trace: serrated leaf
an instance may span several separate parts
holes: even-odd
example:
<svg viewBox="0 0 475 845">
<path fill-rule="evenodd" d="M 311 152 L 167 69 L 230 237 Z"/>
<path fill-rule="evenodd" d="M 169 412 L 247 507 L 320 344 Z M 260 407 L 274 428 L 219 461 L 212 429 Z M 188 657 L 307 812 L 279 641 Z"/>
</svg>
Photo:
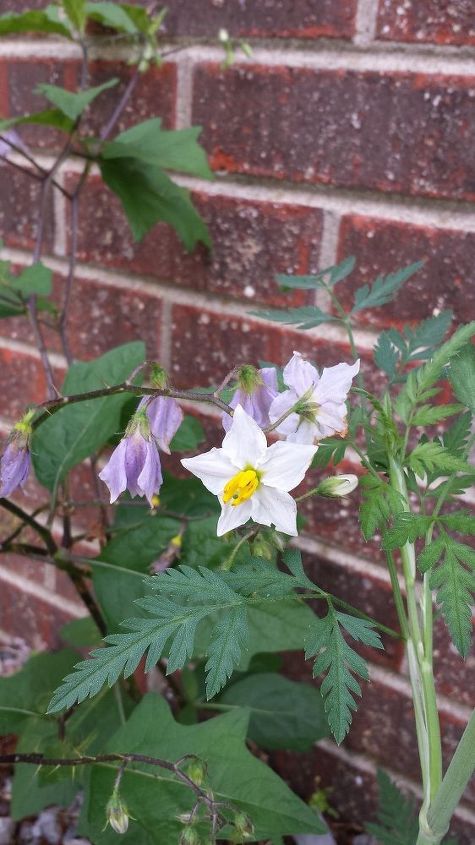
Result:
<svg viewBox="0 0 475 845">
<path fill-rule="evenodd" d="M 356 313 L 364 309 L 369 308 L 380 307 L 390 302 L 405 282 L 419 270 L 423 266 L 424 262 L 416 262 L 385 277 L 383 276 L 378 277 L 371 287 L 367 284 L 355 291 L 355 303 L 351 313 Z"/>
<path fill-rule="evenodd" d="M 323 469 L 329 466 L 330 462 L 334 467 L 341 462 L 344 458 L 348 444 L 340 438 L 325 438 L 319 442 L 317 451 L 312 461 L 311 468 L 316 468 Z"/>
<path fill-rule="evenodd" d="M 445 419 L 458 413 L 463 409 L 463 405 L 450 404 L 446 405 L 423 405 L 417 410 L 412 419 L 412 424 L 415 426 L 428 426 L 433 425 Z"/>
<path fill-rule="evenodd" d="M 470 511 L 459 511 L 454 513 L 446 514 L 439 518 L 440 522 L 442 522 L 445 528 L 462 534 L 473 535 L 475 534 L 475 517 Z"/>
<path fill-rule="evenodd" d="M 245 608 L 239 607 L 231 610 L 221 622 L 216 626 L 215 635 L 209 647 L 209 657 L 205 667 L 207 672 L 206 685 L 207 698 L 211 699 L 223 688 L 230 677 L 234 669 L 240 662 L 241 654 L 247 638 L 247 624 Z"/>
<path fill-rule="evenodd" d="M 80 402 L 60 409 L 35 430 L 32 440 L 32 455 L 35 471 L 39 481 L 50 490 L 54 490 L 70 469 L 103 446 L 111 436 L 119 430 L 121 410 L 129 395 L 124 394 Z M 120 383 L 144 360 L 145 348 L 143 342 L 137 341 L 116 348 L 93 361 L 75 363 L 70 367 L 63 386 L 63 395 L 80 393 Z"/>
<path fill-rule="evenodd" d="M 406 458 L 405 462 L 419 478 L 424 478 L 427 473 L 432 473 L 436 470 L 440 474 L 446 473 L 470 471 L 470 466 L 464 461 L 451 453 L 437 441 L 426 441 L 418 444 L 414 449 Z"/>
<path fill-rule="evenodd" d="M 433 517 L 409 512 L 404 512 L 396 515 L 393 522 L 392 526 L 383 532 L 383 541 L 382 545 L 384 549 L 391 550 L 403 547 L 407 543 L 413 543 L 417 538 L 425 536 L 429 528 L 433 523 Z"/>
<path fill-rule="evenodd" d="M 198 126 L 177 130 L 164 130 L 161 125 L 161 118 L 152 118 L 136 125 L 117 136 L 113 141 L 106 144 L 102 150 L 102 157 L 106 160 L 128 158 L 134 158 L 144 163 L 165 170 L 179 171 L 193 175 L 197 177 L 209 179 L 213 178 L 213 174 L 209 166 L 204 148 L 197 141 L 202 129 Z"/>
<path fill-rule="evenodd" d="M 187 250 L 192 250 L 199 240 L 206 245 L 211 246 L 210 236 L 207 227 L 195 209 L 190 199 L 189 192 L 177 185 L 160 169 L 145 164 L 134 158 L 122 158 L 118 160 L 101 160 L 100 164 L 102 176 L 105 182 L 121 201 L 135 239 L 139 241 L 158 221 L 163 221 L 174 227 Z"/>
<path fill-rule="evenodd" d="M 314 289 L 328 285 L 332 287 L 345 278 L 351 273 L 355 265 L 356 257 L 348 257 L 339 264 L 328 267 L 315 274 L 309 275 L 294 275 L 276 274 L 276 281 L 281 287 L 291 289 Z"/>
<path fill-rule="evenodd" d="M 437 591 L 437 603 L 439 604 L 453 642 L 462 657 L 466 657 L 470 649 L 472 626 L 471 610 L 473 602 L 472 594 L 475 588 L 475 551 L 469 547 L 452 539 L 446 533 L 439 537 L 441 554 L 437 562 L 432 562 L 430 581 L 430 588 Z M 428 563 L 426 557 L 421 565 Z"/>
<path fill-rule="evenodd" d="M 435 540 L 433 540 L 422 550 L 417 559 L 417 566 L 422 573 L 426 572 L 436 564 L 445 548 L 444 537 L 440 537 Z"/>
<path fill-rule="evenodd" d="M 387 331 L 383 331 L 379 336 L 374 349 L 374 360 L 377 366 L 386 373 L 390 382 L 394 379 L 400 358 L 400 354 L 398 349 L 391 340 L 391 333 Z"/>
<path fill-rule="evenodd" d="M 55 108 L 59 109 L 66 117 L 75 122 L 90 104 L 103 92 L 118 84 L 118 79 L 113 78 L 99 85 L 91 88 L 76 92 L 72 92 L 58 86 L 45 83 L 42 83 L 37 86 L 37 91 L 49 100 Z"/>
<path fill-rule="evenodd" d="M 356 640 L 370 646 L 381 648 L 381 642 L 371 623 L 336 611 L 330 606 L 326 617 L 317 620 L 307 638 L 305 646 L 305 658 L 315 657 L 313 672 L 314 676 L 325 674 L 321 687 L 325 710 L 330 728 L 338 745 L 342 742 L 348 732 L 352 718 L 351 714 L 356 708 L 355 695 L 361 695 L 360 685 L 355 678 L 355 674 L 367 681 L 368 673 L 366 662 L 348 645 L 341 631 L 341 626 Z"/>
<path fill-rule="evenodd" d="M 442 435 L 443 444 L 450 452 L 460 457 L 464 454 L 471 432 L 472 414 L 468 411 L 460 415 L 452 424 L 446 432 Z"/>
<path fill-rule="evenodd" d="M 361 477 L 359 482 L 362 493 L 362 502 L 360 508 L 360 518 L 361 528 L 364 538 L 368 540 L 391 518 L 396 514 L 402 511 L 402 501 L 400 495 L 388 484 L 382 480 L 378 482 L 374 477 L 369 475 Z"/>
<path fill-rule="evenodd" d="M 475 347 L 471 344 L 467 344 L 467 346 L 459 351 L 451 360 L 449 371 L 449 378 L 456 398 L 466 406 L 475 414 Z"/>
<path fill-rule="evenodd" d="M 378 769 L 377 778 L 379 793 L 379 797 L 377 817 L 377 823 L 366 824 L 367 831 L 375 837 L 380 845 L 408 845 L 416 842 L 419 831 L 419 825 L 415 806 L 413 802 L 402 794 L 384 771 Z"/>
</svg>

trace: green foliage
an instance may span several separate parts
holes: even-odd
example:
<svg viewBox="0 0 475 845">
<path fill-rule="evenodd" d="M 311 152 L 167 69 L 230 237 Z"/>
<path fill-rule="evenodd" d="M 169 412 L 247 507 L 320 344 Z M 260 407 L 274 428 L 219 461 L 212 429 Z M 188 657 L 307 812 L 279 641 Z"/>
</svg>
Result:
<svg viewBox="0 0 475 845">
<path fill-rule="evenodd" d="M 64 9 L 72 25 L 72 27 L 80 33 L 83 33 L 87 17 L 85 0 L 61 0 Z"/>
<path fill-rule="evenodd" d="M 384 771 L 378 770 L 377 777 L 379 792 L 379 803 L 377 815 L 377 823 L 366 824 L 367 831 L 376 838 L 381 845 L 406 845 L 417 841 L 419 826 L 414 802 L 403 795 Z"/>
<path fill-rule="evenodd" d="M 397 381 L 404 381 L 406 377 L 403 371 L 410 364 L 428 359 L 432 354 L 434 350 L 442 341 L 450 325 L 453 316 L 452 312 L 447 310 L 434 317 L 424 320 L 414 327 L 405 326 L 401 332 L 394 329 L 382 332 L 378 339 L 374 352 L 375 363 L 386 373 L 390 382 Z"/>
<path fill-rule="evenodd" d="M 11 273 L 8 262 L 1 262 L 0 267 L 0 317 L 14 316 L 25 313 L 26 302 L 31 295 L 36 295 L 40 297 L 46 297 L 51 293 L 52 279 L 51 271 L 39 262 L 32 265 L 21 272 L 17 277 Z M 39 307 L 47 307 L 47 303 L 40 300 Z"/>
<path fill-rule="evenodd" d="M 373 475 L 362 476 L 359 482 L 362 494 L 362 501 L 360 509 L 360 518 L 361 528 L 364 538 L 368 540 L 380 529 L 384 526 L 387 521 L 402 510 L 402 501 L 399 493 L 381 479 L 377 480 Z"/>
<path fill-rule="evenodd" d="M 329 437 L 319 441 L 318 449 L 312 462 L 312 468 L 325 469 L 331 463 L 335 466 L 339 464 L 344 458 L 348 443 L 344 439 L 335 437 Z"/>
<path fill-rule="evenodd" d="M 423 572 L 431 568 L 430 581 L 430 588 L 437 591 L 437 602 L 440 606 L 452 640 L 462 657 L 466 657 L 470 649 L 472 628 L 471 611 L 473 600 L 472 595 L 475 590 L 475 551 L 468 546 L 455 540 L 443 531 L 436 540 L 426 547 L 418 559 L 418 566 Z"/>
<path fill-rule="evenodd" d="M 61 408 L 35 430 L 32 440 L 32 454 L 35 471 L 41 484 L 53 491 L 71 468 L 101 448 L 118 429 L 121 410 L 129 395 L 125 394 L 84 401 Z M 75 363 L 70 367 L 63 386 L 63 395 L 81 393 L 122 382 L 144 360 L 145 350 L 143 342 L 133 342 L 116 348 L 92 361 Z"/>
<path fill-rule="evenodd" d="M 290 276 L 281 274 L 276 275 L 276 280 L 281 287 L 285 289 L 311 289 L 333 287 L 339 282 L 346 278 L 354 269 L 356 259 L 353 257 L 348 257 L 339 264 L 327 268 L 315 274 L 302 276 L 294 275 Z"/>
<path fill-rule="evenodd" d="M 195 417 L 186 414 L 183 421 L 171 442 L 170 447 L 171 451 L 183 452 L 196 450 L 198 446 L 202 443 L 205 438 L 205 433 L 201 422 Z"/>
<path fill-rule="evenodd" d="M 438 475 L 460 471 L 470 471 L 470 467 L 465 461 L 449 452 L 443 445 L 436 441 L 420 442 L 406 458 L 405 463 L 418 477 L 423 478 L 429 473 L 437 472 Z"/>
<path fill-rule="evenodd" d="M 355 302 L 351 313 L 354 314 L 364 309 L 371 308 L 380 307 L 391 301 L 405 282 L 419 270 L 423 266 L 424 262 L 416 262 L 385 277 L 380 275 L 371 286 L 366 284 L 355 291 Z"/>
<path fill-rule="evenodd" d="M 276 673 L 268 672 L 252 674 L 232 684 L 220 697 L 217 704 L 232 707 L 245 707 L 250 709 L 249 737 L 264 749 L 292 749 L 298 751 L 308 751 L 315 742 L 328 735 L 328 730 L 321 695 L 315 688 L 307 684 L 294 682 Z"/>
<path fill-rule="evenodd" d="M 127 4 L 122 4 L 114 2 L 108 2 L 104 0 L 104 2 L 86 2 L 86 9 L 88 18 L 117 31 L 133 36 L 146 32 L 149 26 L 150 19 L 145 10 L 132 7 Z"/>
<path fill-rule="evenodd" d="M 452 358 L 448 374 L 455 396 L 473 413 L 475 413 L 475 349 L 472 344 L 468 344 Z"/>
<path fill-rule="evenodd" d="M 102 160 L 100 163 L 103 180 L 113 192 L 117 194 L 122 203 L 135 239 L 140 240 L 158 221 L 163 221 L 175 228 L 186 249 L 191 250 L 199 240 L 209 247 L 211 244 L 209 234 L 206 226 L 192 204 L 188 191 L 175 184 L 163 171 L 149 166 L 134 158 L 122 158 L 115 160 Z"/>
<path fill-rule="evenodd" d="M 50 84 L 42 83 L 37 86 L 37 91 L 43 95 L 56 108 L 72 121 L 75 122 L 85 110 L 102 92 L 111 88 L 117 85 L 119 79 L 110 79 L 100 85 L 77 92 L 72 92 L 60 87 Z"/>
<path fill-rule="evenodd" d="M 367 681 L 368 672 L 365 660 L 350 647 L 343 635 L 342 628 L 356 641 L 375 648 L 383 648 L 379 636 L 375 631 L 372 624 L 365 620 L 336 611 L 330 604 L 326 617 L 316 620 L 313 627 L 306 640 L 306 658 L 316 657 L 313 669 L 314 678 L 326 672 L 321 688 L 325 710 L 330 728 L 338 745 L 342 742 L 348 732 L 351 722 L 351 711 L 356 709 L 355 695 L 361 695 L 361 688 L 354 676 L 355 674 Z"/>
<path fill-rule="evenodd" d="M 33 11 L 35 10 L 27 11 L 21 14 L 7 14 L 0 16 L 0 35 L 8 35 L 28 32 L 61 35 L 67 38 L 71 38 L 71 34 L 70 30 L 60 18 L 58 13 L 59 11 L 57 6 L 50 4 L 43 10 Z"/>
<path fill-rule="evenodd" d="M 403 547 L 407 543 L 413 543 L 417 538 L 425 536 L 428 530 L 435 520 L 430 516 L 408 512 L 403 512 L 395 515 L 392 526 L 383 531 L 383 549 L 392 550 Z"/>
<path fill-rule="evenodd" d="M 49 126 L 64 132 L 70 132 L 73 126 L 73 122 L 61 111 L 57 109 L 47 109 L 39 112 L 24 115 L 0 120 L 0 132 L 5 131 L 15 126 L 22 125 L 30 125 Z"/>
<path fill-rule="evenodd" d="M 256 828 L 251 841 L 272 839 L 292 833 L 321 833 L 324 827 L 318 818 L 286 785 L 277 775 L 247 750 L 246 741 L 248 716 L 241 708 L 198 725 L 184 726 L 175 722 L 165 701 L 150 693 L 143 700 L 126 724 L 114 735 L 109 745 L 110 750 L 131 749 L 137 752 L 174 761 L 187 754 L 194 755 L 207 764 L 206 785 L 213 793 L 215 800 L 224 802 L 223 812 L 228 813 L 229 804 L 247 814 Z M 165 842 L 177 842 L 182 828 L 179 817 L 191 811 L 195 800 L 191 791 L 167 772 L 155 767 L 136 764 L 125 771 L 121 784 L 121 793 L 134 819 L 123 841 L 139 845 L 161 845 Z M 117 837 L 113 832 L 104 832 L 104 808 L 112 791 L 115 769 L 105 766 L 93 766 L 80 833 L 103 845 L 115 842 Z M 203 835 L 206 829 L 201 825 L 197 828 Z"/>
<path fill-rule="evenodd" d="M 0 678 L 0 733 L 5 734 L 20 734 L 28 721 L 32 719 L 45 719 L 44 715 L 52 689 L 57 685 L 66 672 L 71 671 L 76 655 L 71 651 L 63 651 L 56 654 L 43 654 L 33 655 L 20 671 L 8 677 Z"/>
<path fill-rule="evenodd" d="M 338 318 L 324 312 L 318 306 L 302 306 L 302 307 L 291 309 L 268 309 L 249 312 L 252 314 L 276 322 L 295 325 L 300 329 L 305 330 L 313 328 L 326 323 L 335 322 L 342 322 Z"/>
<path fill-rule="evenodd" d="M 172 131 L 162 129 L 160 118 L 152 118 L 134 126 L 117 136 L 115 140 L 104 145 L 101 155 L 104 160 L 109 160 L 133 158 L 143 163 L 160 169 L 184 172 L 200 178 L 212 179 L 213 175 L 209 167 L 204 149 L 199 145 L 197 140 L 202 127 L 193 127 Z"/>
</svg>

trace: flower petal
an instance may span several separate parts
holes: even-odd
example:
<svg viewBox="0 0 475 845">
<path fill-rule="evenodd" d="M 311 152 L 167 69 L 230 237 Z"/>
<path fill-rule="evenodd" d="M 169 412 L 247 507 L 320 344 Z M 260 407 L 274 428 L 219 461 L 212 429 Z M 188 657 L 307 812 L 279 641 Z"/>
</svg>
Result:
<svg viewBox="0 0 475 845">
<path fill-rule="evenodd" d="M 221 501 L 222 510 L 217 525 L 217 536 L 219 537 L 240 526 L 245 524 L 251 517 L 252 499 L 237 506 L 233 506 L 229 504 L 225 504 Z"/>
<path fill-rule="evenodd" d="M 268 447 L 266 458 L 259 468 L 262 473 L 262 485 L 287 492 L 295 488 L 302 481 L 316 451 L 318 447 L 311 445 L 304 445 L 279 441 Z"/>
<path fill-rule="evenodd" d="M 275 525 L 275 529 L 291 536 L 297 536 L 296 518 L 297 512 L 297 508 L 295 500 L 286 492 L 268 487 L 262 484 L 250 500 L 252 504 L 252 517 L 255 522 L 266 525 Z"/>
<path fill-rule="evenodd" d="M 1 481 L 0 496 L 5 497 L 10 495 L 18 486 L 22 486 L 25 482 L 29 474 L 31 462 L 29 452 L 26 447 L 19 447 L 13 443 L 8 443 L 0 461 L 0 477 Z"/>
<path fill-rule="evenodd" d="M 360 367 L 360 360 L 358 359 L 352 366 L 345 363 L 341 363 L 331 367 L 323 369 L 322 375 L 315 391 L 313 398 L 316 403 L 320 405 L 328 401 L 335 403 L 344 402 L 351 387 L 352 381 L 359 371 Z"/>
<path fill-rule="evenodd" d="M 241 405 L 237 405 L 234 413 L 232 425 L 229 431 L 225 436 L 222 445 L 222 449 L 233 465 L 238 469 L 242 469 L 248 466 L 255 467 L 259 465 L 266 453 L 267 443 L 265 435 L 262 430 L 252 418 L 243 409 Z"/>
<path fill-rule="evenodd" d="M 145 460 L 137 481 L 137 485 L 143 495 L 145 495 L 151 505 L 152 503 L 152 498 L 154 494 L 158 493 L 163 480 L 161 470 L 160 460 L 157 447 L 153 441 L 147 441 Z"/>
<path fill-rule="evenodd" d="M 183 411 L 175 399 L 170 397 L 158 397 L 150 401 L 145 400 L 150 427 L 152 433 L 157 442 L 160 449 L 170 455 L 169 444 L 176 433 L 183 420 Z"/>
<path fill-rule="evenodd" d="M 131 496 L 142 495 L 142 491 L 139 486 L 138 481 L 140 475 L 143 469 L 147 454 L 147 441 L 138 430 L 132 434 L 124 438 L 126 444 L 125 459 L 124 463 L 127 480 L 127 488 Z"/>
<path fill-rule="evenodd" d="M 236 468 L 225 454 L 223 450 L 215 447 L 205 453 L 190 458 L 182 459 L 181 462 L 183 466 L 200 479 L 208 490 L 215 495 L 222 493 L 225 485 L 236 473 Z"/>
<path fill-rule="evenodd" d="M 318 372 L 314 366 L 304 359 L 300 353 L 294 351 L 293 356 L 283 370 L 284 383 L 295 390 L 299 399 L 309 388 L 317 386 L 319 380 L 319 376 Z"/>
<path fill-rule="evenodd" d="M 287 390 L 277 396 L 273 401 L 269 410 L 269 417 L 271 422 L 274 423 L 296 403 L 299 397 L 294 390 Z M 276 430 L 284 436 L 294 433 L 299 423 L 299 416 L 295 413 L 290 413 Z"/>
<path fill-rule="evenodd" d="M 124 437 L 112 453 L 109 460 L 103 469 L 99 474 L 99 478 L 105 482 L 109 489 L 110 495 L 110 501 L 112 504 L 127 487 L 127 476 L 125 466 L 125 458 L 127 446 L 126 440 Z"/>
<path fill-rule="evenodd" d="M 275 367 L 269 367 L 260 369 L 260 374 L 266 387 L 276 395 L 278 391 L 278 385 L 277 372 Z"/>
<path fill-rule="evenodd" d="M 308 420 L 298 418 L 298 425 L 295 431 L 287 436 L 286 441 L 290 443 L 301 444 L 313 444 L 322 436 L 319 431 L 318 425 Z"/>
</svg>

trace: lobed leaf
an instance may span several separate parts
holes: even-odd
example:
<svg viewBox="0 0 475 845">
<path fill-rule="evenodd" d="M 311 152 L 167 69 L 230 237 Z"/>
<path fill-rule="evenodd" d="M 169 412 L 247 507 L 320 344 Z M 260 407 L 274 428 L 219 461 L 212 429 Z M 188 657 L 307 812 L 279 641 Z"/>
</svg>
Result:
<svg viewBox="0 0 475 845">
<path fill-rule="evenodd" d="M 74 123 L 91 103 L 103 92 L 118 84 L 118 79 L 113 78 L 99 85 L 82 91 L 73 92 L 52 84 L 42 83 L 37 86 L 37 91 L 47 98 L 52 105 L 61 112 Z"/>
<path fill-rule="evenodd" d="M 369 308 L 380 307 L 390 302 L 405 282 L 423 266 L 424 262 L 416 262 L 385 277 L 383 276 L 378 277 L 371 287 L 367 284 L 357 289 L 355 293 L 355 302 L 351 313 L 356 313 L 364 309 Z"/>
</svg>

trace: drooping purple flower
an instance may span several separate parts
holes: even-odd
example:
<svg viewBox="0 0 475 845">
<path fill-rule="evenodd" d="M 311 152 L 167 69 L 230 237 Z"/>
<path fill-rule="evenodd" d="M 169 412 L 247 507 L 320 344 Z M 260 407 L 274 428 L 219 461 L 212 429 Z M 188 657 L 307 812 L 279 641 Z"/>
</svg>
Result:
<svg viewBox="0 0 475 845">
<path fill-rule="evenodd" d="M 11 129 L 2 133 L 0 140 L 0 163 L 4 163 L 1 160 L 6 160 L 14 151 L 14 146 L 26 152 L 28 151 L 28 149 L 15 129 Z"/>
<path fill-rule="evenodd" d="M 145 408 L 146 410 L 151 432 L 156 441 L 159 448 L 170 455 L 170 443 L 181 424 L 183 420 L 183 412 L 177 401 L 173 398 L 160 396 L 150 400 L 150 397 L 143 397 L 138 407 L 139 410 Z"/>
<path fill-rule="evenodd" d="M 151 434 L 147 418 L 142 410 L 136 413 L 129 424 L 126 433 L 112 454 L 108 462 L 99 475 L 109 488 L 111 504 L 127 489 L 131 496 L 145 496 L 151 505 L 154 494 L 158 493 L 163 481 L 160 460 L 156 444 Z"/>
<path fill-rule="evenodd" d="M 23 486 L 26 481 L 29 474 L 31 464 L 30 453 L 27 445 L 21 443 L 19 438 L 14 437 L 8 444 L 0 460 L 0 479 L 1 483 L 0 492 L 0 497 L 8 497 L 18 486 Z"/>
<path fill-rule="evenodd" d="M 273 402 L 269 412 L 270 419 L 274 423 L 289 412 L 283 421 L 277 426 L 276 431 L 290 442 L 309 444 L 317 442 L 321 439 L 334 434 L 345 437 L 347 426 L 347 412 L 346 401 L 353 379 L 359 371 L 360 360 L 351 365 L 343 363 L 323 369 L 321 376 L 314 366 L 304 359 L 300 353 L 294 352 L 293 356 L 284 369 L 284 380 L 289 389 L 278 395 Z"/>
<path fill-rule="evenodd" d="M 28 477 L 31 465 L 29 442 L 32 431 L 32 421 L 35 411 L 30 409 L 15 425 L 11 433 L 5 450 L 0 460 L 0 496 L 4 497 L 8 496 L 18 487 L 24 485 Z"/>
<path fill-rule="evenodd" d="M 273 401 L 278 394 L 277 375 L 274 367 L 257 369 L 248 365 L 239 368 L 237 378 L 239 386 L 229 404 L 234 410 L 239 404 L 254 421 L 263 429 L 269 425 L 269 410 Z M 232 423 L 232 417 L 225 412 L 222 416 L 222 424 L 226 432 L 230 430 Z"/>
</svg>

